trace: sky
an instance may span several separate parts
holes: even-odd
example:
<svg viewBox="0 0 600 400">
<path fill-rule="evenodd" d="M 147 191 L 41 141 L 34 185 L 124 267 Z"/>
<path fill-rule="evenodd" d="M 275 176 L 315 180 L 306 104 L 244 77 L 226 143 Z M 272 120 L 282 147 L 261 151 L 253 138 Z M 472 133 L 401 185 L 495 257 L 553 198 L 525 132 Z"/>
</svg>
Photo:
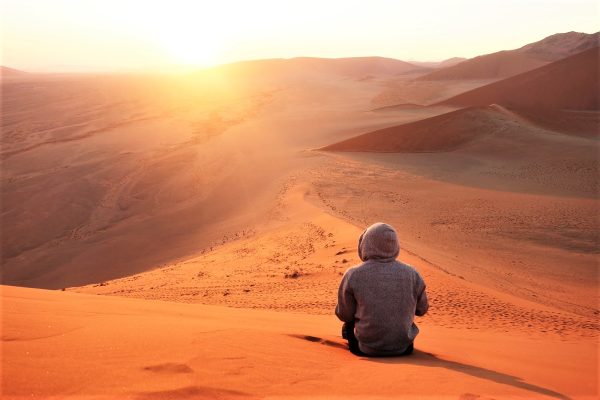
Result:
<svg viewBox="0 0 600 400">
<path fill-rule="evenodd" d="M 573 31 L 592 33 L 598 30 L 600 15 L 600 0 L 517 0 L 497 1 L 475 0 L 421 1 L 388 0 L 301 0 L 221 0 L 215 1 L 191 0 L 0 0 L 1 52 L 1 65 L 37 72 L 70 71 L 154 70 L 178 67 L 206 67 L 240 60 L 304 56 L 327 57 L 382 56 L 404 60 L 439 61 L 453 57 L 472 57 L 501 50 L 517 48 L 555 33 Z"/>
</svg>

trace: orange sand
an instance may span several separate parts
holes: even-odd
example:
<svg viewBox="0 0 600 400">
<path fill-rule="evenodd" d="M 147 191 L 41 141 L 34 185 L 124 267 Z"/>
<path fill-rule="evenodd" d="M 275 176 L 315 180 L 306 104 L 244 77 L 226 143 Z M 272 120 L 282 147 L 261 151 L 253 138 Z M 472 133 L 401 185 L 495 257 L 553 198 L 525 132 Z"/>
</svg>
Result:
<svg viewBox="0 0 600 400">
<path fill-rule="evenodd" d="M 134 399 L 237 398 L 399 398 L 458 398 L 462 399 L 521 398 L 595 398 L 596 359 L 594 342 L 533 337 L 526 334 L 503 335 L 502 346 L 498 346 L 498 334 L 461 328 L 446 328 L 424 321 L 415 354 L 409 358 L 373 360 L 357 358 L 344 349 L 338 333 L 339 325 L 334 317 L 289 313 L 87 295 L 3 286 L 3 357 L 2 388 L 3 398 L 58 398 L 81 399 L 126 398 Z"/>
</svg>

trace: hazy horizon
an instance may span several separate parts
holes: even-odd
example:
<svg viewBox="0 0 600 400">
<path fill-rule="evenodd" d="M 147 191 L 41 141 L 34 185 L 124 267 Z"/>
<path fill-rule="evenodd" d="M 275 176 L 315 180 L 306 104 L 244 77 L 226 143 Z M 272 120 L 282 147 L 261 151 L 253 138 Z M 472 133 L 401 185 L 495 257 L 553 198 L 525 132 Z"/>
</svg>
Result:
<svg viewBox="0 0 600 400">
<path fill-rule="evenodd" d="M 407 61 L 434 62 L 456 57 L 469 58 L 498 51 L 517 48 L 553 34 L 573 31 L 591 33 L 597 32 L 598 5 L 594 1 L 554 2 L 531 1 L 525 2 L 510 1 L 495 9 L 471 0 L 450 3 L 441 1 L 407 5 L 378 1 L 364 8 L 360 2 L 297 2 L 282 4 L 267 0 L 251 4 L 235 1 L 213 3 L 184 1 L 159 1 L 148 4 L 137 1 L 78 2 L 67 0 L 53 2 L 4 0 L 2 4 L 2 65 L 32 72 L 73 72 L 132 71 L 201 68 L 248 60 L 305 57 L 334 58 L 379 56 Z"/>
</svg>

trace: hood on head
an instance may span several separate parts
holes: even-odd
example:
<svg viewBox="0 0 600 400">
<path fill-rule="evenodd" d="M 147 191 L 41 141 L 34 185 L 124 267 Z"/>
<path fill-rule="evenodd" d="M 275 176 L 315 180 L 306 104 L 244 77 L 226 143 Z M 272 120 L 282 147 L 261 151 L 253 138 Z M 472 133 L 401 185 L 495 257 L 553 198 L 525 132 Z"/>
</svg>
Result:
<svg viewBox="0 0 600 400">
<path fill-rule="evenodd" d="M 383 260 L 393 260 L 398 256 L 400 249 L 397 233 L 392 226 L 384 223 L 375 223 L 366 229 L 360 236 L 358 246 L 358 253 L 361 260 L 364 261 L 372 259 Z"/>
</svg>

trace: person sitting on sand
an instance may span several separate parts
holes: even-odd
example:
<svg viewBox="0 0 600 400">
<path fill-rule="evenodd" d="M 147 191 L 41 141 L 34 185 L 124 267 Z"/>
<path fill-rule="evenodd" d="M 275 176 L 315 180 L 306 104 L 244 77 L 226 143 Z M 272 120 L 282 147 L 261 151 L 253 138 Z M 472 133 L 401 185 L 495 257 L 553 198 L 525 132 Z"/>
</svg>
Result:
<svg viewBox="0 0 600 400">
<path fill-rule="evenodd" d="M 356 355 L 377 356 L 386 356 L 407 355 L 412 353 L 414 340 L 419 331 L 414 322 L 414 315 L 422 316 L 428 311 L 428 302 L 423 279 L 413 267 L 396 260 L 400 250 L 397 234 L 393 227 L 384 223 L 376 223 L 367 228 L 360 236 L 358 244 L 358 254 L 363 263 L 347 270 L 341 281 L 338 294 L 338 303 L 335 310 L 337 317 L 343 322 L 342 335 L 348 342 L 350 351 Z"/>
</svg>

